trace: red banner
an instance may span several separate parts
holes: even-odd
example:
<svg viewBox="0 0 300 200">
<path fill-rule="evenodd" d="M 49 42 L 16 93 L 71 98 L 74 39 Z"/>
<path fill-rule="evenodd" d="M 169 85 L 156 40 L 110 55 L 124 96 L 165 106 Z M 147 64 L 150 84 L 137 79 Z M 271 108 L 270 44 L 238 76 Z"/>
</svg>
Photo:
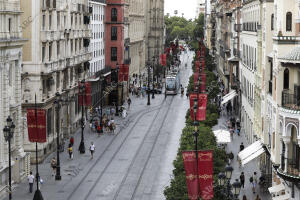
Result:
<svg viewBox="0 0 300 200">
<path fill-rule="evenodd" d="M 206 120 L 206 115 L 207 99 L 207 94 L 198 94 L 198 107 L 196 115 L 196 120 L 198 121 L 202 121 Z"/>
<path fill-rule="evenodd" d="M 201 93 L 205 93 L 206 91 L 206 74 L 205 73 L 201 73 L 200 77 L 201 75 L 201 80 L 200 89 Z"/>
<path fill-rule="evenodd" d="M 170 54 L 170 50 L 172 49 L 169 48 L 165 48 L 165 52 L 168 56 Z"/>
<path fill-rule="evenodd" d="M 197 59 L 200 59 L 201 55 L 201 53 L 199 49 L 197 52 Z"/>
<path fill-rule="evenodd" d="M 195 67 L 196 71 L 194 72 L 199 73 L 200 71 L 200 61 L 195 61 Z"/>
<path fill-rule="evenodd" d="M 197 171 L 197 167 L 196 152 L 192 151 L 185 151 L 183 152 L 182 153 L 183 160 L 186 176 L 186 181 L 188 193 L 188 198 L 191 200 L 195 200 L 199 199 L 199 184 L 197 176 L 198 176 Z"/>
<path fill-rule="evenodd" d="M 91 84 L 90 82 L 86 82 L 84 83 L 85 87 L 84 89 L 85 93 L 82 95 L 79 90 L 78 95 L 78 103 L 81 107 L 82 105 L 85 106 L 91 106 L 92 104 L 92 99 L 91 88 Z M 82 87 L 81 86 L 81 82 L 78 83 L 78 88 Z M 82 101 L 83 99 L 83 103 Z"/>
<path fill-rule="evenodd" d="M 213 199 L 214 195 L 213 186 L 213 152 L 212 150 L 208 150 L 206 151 L 198 151 L 198 172 L 200 187 L 200 194 L 202 199 L 205 200 L 209 200 Z"/>
<path fill-rule="evenodd" d="M 30 142 L 36 142 L 43 143 L 47 141 L 46 136 L 46 111 L 42 109 L 37 109 L 35 112 L 35 109 L 27 109 L 27 119 L 28 137 Z M 37 116 L 37 121 L 36 118 L 36 114 Z"/>
<path fill-rule="evenodd" d="M 127 64 L 121 64 L 119 69 L 118 76 L 118 80 L 119 82 L 128 81 L 129 71 L 129 65 Z"/>
<path fill-rule="evenodd" d="M 194 85 L 195 87 L 198 83 L 199 73 L 194 73 Z"/>
<path fill-rule="evenodd" d="M 201 68 L 203 72 L 205 69 L 205 60 L 203 58 L 201 62 L 202 63 L 201 65 L 202 67 Z"/>
<path fill-rule="evenodd" d="M 160 65 L 164 66 L 168 65 L 167 64 L 166 58 L 167 60 L 167 55 L 165 54 L 161 54 L 160 57 Z"/>
</svg>

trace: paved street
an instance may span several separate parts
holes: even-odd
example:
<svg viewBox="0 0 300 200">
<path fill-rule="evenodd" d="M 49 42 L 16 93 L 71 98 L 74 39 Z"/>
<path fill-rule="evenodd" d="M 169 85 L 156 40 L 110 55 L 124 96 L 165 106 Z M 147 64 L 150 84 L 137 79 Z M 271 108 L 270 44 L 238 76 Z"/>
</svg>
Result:
<svg viewBox="0 0 300 200">
<path fill-rule="evenodd" d="M 242 127 L 240 136 L 234 135 L 232 142 L 227 145 L 226 152 L 228 153 L 233 152 L 234 156 L 233 163 L 232 161 L 231 165 L 234 169 L 231 180 L 231 184 L 232 183 L 236 180 L 234 179 L 239 179 L 241 172 L 244 172 L 245 176 L 245 188 L 242 188 L 240 194 L 239 199 L 242 199 L 243 195 L 247 195 L 246 196 L 248 200 L 253 200 L 255 199 L 257 194 L 259 194 L 260 198 L 263 200 L 270 200 L 271 198 L 272 197 L 268 194 L 261 192 L 258 186 L 256 188 L 256 192 L 254 195 L 251 189 L 249 178 L 254 174 L 252 173 L 257 172 L 257 176 L 259 179 L 260 175 L 258 164 L 258 159 L 254 160 L 253 160 L 244 166 L 240 168 L 238 163 L 236 159 L 236 157 L 239 151 L 239 147 L 242 141 L 245 147 L 246 148 L 249 144 L 245 136 L 243 133 L 243 129 Z M 225 116 L 221 116 L 219 120 L 218 121 L 218 125 L 212 128 L 214 129 L 212 130 L 222 129 L 226 129 L 227 123 L 230 117 Z"/>
<path fill-rule="evenodd" d="M 116 118 L 117 127 L 116 134 L 106 133 L 99 137 L 86 128 L 85 133 L 85 141 L 87 152 L 81 156 L 77 150 L 77 146 L 80 140 L 80 129 L 75 135 L 74 159 L 70 160 L 66 151 L 61 153 L 62 181 L 55 181 L 53 176 L 51 176 L 50 160 L 55 154 L 47 158 L 39 167 L 41 177 L 44 181 L 41 190 L 45 200 L 55 199 L 56 200 L 78 200 L 89 199 L 93 200 L 98 199 L 105 200 L 116 199 L 120 200 L 135 199 L 139 200 L 164 199 L 163 194 L 164 187 L 169 184 L 170 177 L 172 173 L 172 163 L 176 155 L 182 128 L 184 128 L 185 116 L 189 103 L 185 96 L 169 96 L 165 99 L 163 94 L 159 95 L 155 95 L 155 99 L 151 99 L 151 106 L 146 106 L 147 101 L 146 97 L 142 98 L 132 97 L 132 106 L 126 119 Z M 28 193 L 28 185 L 26 180 L 14 190 L 13 195 L 14 199 L 30 200 L 33 198 L 33 194 Z M 183 67 L 189 58 L 188 69 L 181 67 L 181 83 L 186 86 L 188 78 L 191 74 L 191 64 L 192 54 L 186 55 L 181 56 Z M 95 143 L 96 148 L 94 159 L 91 159 L 88 149 L 91 140 Z M 32 166 L 34 175 L 36 166 Z"/>
</svg>

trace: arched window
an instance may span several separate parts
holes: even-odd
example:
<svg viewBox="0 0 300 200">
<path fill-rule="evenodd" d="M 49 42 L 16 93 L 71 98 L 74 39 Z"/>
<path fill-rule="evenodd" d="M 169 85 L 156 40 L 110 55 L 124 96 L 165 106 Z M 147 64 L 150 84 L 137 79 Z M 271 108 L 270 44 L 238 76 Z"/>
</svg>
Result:
<svg viewBox="0 0 300 200">
<path fill-rule="evenodd" d="M 274 30 L 274 14 L 272 14 L 271 17 L 271 30 Z"/>
<path fill-rule="evenodd" d="M 283 89 L 289 89 L 289 70 L 286 68 L 284 71 L 284 85 Z"/>
<path fill-rule="evenodd" d="M 117 9 L 116 8 L 112 8 L 111 11 L 111 20 L 112 22 L 116 22 L 117 20 Z"/>
<path fill-rule="evenodd" d="M 286 31 L 292 31 L 292 13 L 291 12 L 287 12 L 286 17 Z"/>
</svg>

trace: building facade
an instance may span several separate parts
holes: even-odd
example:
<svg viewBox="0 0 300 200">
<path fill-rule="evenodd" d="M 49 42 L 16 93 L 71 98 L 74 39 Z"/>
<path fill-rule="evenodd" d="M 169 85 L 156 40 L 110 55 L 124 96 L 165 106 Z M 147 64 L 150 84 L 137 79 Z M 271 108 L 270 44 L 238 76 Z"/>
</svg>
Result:
<svg viewBox="0 0 300 200">
<path fill-rule="evenodd" d="M 206 0 L 196 0 L 196 16 L 195 16 L 197 19 L 200 14 L 201 13 L 205 14 L 206 12 Z"/>
<path fill-rule="evenodd" d="M 21 1 L 21 8 L 23 12 L 21 20 L 24 25 L 23 31 L 24 37 L 30 39 L 24 46 L 22 80 L 22 97 L 23 101 L 22 108 L 22 117 L 26 120 L 26 109 L 34 107 L 36 95 L 36 103 L 39 108 L 46 110 L 47 132 L 47 142 L 38 145 L 38 162 L 42 161 L 44 158 L 56 149 L 56 139 L 58 130 L 61 138 L 68 138 L 80 125 L 81 114 L 78 103 L 78 83 L 82 80 L 88 78 L 86 75 L 90 65 L 91 55 L 89 48 L 91 33 L 88 27 L 92 10 L 89 8 L 87 0 L 70 1 L 44 0 L 39 1 L 33 0 Z M 25 126 L 23 130 L 24 140 L 24 147 L 27 152 L 35 152 L 35 145 L 28 141 L 27 127 Z M 56 93 L 60 94 L 63 100 L 63 104 L 59 114 L 59 119 L 56 119 L 54 102 Z M 55 123 L 59 123 L 59 130 L 55 129 Z M 32 161 L 36 162 L 34 157 Z"/>
<path fill-rule="evenodd" d="M 20 17 L 21 13 L 20 6 L 20 1 L 14 1 L 4 0 L 0 2 L 0 18 L 1 22 L 0 43 L 0 119 L 0 169 L 1 167 L 0 174 L 1 178 L 0 187 L 2 188 L 0 191 L 0 196 L 7 195 L 8 169 L 8 150 L 8 142 L 5 141 L 3 130 L 6 125 L 6 120 L 9 115 L 15 125 L 13 137 L 11 140 L 12 180 L 17 183 L 19 182 L 28 175 L 30 168 L 30 155 L 24 152 L 23 130 L 22 108 L 21 105 L 22 101 L 21 88 L 22 58 L 22 47 L 26 40 L 23 39 L 22 32 L 23 27 L 20 23 Z"/>
<path fill-rule="evenodd" d="M 92 30 L 92 35 L 90 49 L 92 53 L 92 59 L 90 62 L 90 66 L 88 74 L 89 79 L 87 79 L 91 82 L 92 90 L 92 106 L 95 107 L 100 105 L 101 101 L 101 90 L 102 80 L 100 76 L 101 72 L 105 72 L 105 14 L 106 0 L 89 0 L 89 7 L 92 7 L 91 22 L 88 29 Z"/>
</svg>

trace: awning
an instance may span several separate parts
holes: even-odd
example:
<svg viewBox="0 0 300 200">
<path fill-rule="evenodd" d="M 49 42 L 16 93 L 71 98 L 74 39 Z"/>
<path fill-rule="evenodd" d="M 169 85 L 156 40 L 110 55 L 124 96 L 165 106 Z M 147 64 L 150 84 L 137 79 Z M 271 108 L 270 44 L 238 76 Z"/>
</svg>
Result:
<svg viewBox="0 0 300 200">
<path fill-rule="evenodd" d="M 237 94 L 235 90 L 232 91 L 226 95 L 222 97 L 222 100 L 221 105 L 225 104 L 226 103 L 235 97 Z"/>
<path fill-rule="evenodd" d="M 271 199 L 273 200 L 286 200 L 290 199 L 291 195 L 289 194 L 283 194 L 285 195 L 276 196 Z"/>
<path fill-rule="evenodd" d="M 111 74 L 111 70 L 110 72 L 106 72 L 108 73 L 103 74 L 103 77 L 105 77 Z"/>
<path fill-rule="evenodd" d="M 231 62 L 239 62 L 239 58 L 235 56 L 233 56 L 229 58 L 228 61 Z"/>
<path fill-rule="evenodd" d="M 242 165 L 248 164 L 247 163 L 261 155 L 261 154 L 265 152 L 265 150 L 261 141 L 257 141 L 252 144 L 244 149 L 243 151 L 239 152 L 239 154 L 238 155 L 241 161 Z"/>
<path fill-rule="evenodd" d="M 279 192 L 286 189 L 285 188 L 285 187 L 283 183 L 278 184 L 280 185 L 275 185 L 269 188 L 268 189 L 270 193 L 275 193 Z"/>
<path fill-rule="evenodd" d="M 214 135 L 216 136 L 217 142 L 217 143 L 221 144 L 230 143 L 231 141 L 231 139 L 230 132 L 226 130 L 221 129 L 213 131 Z"/>
</svg>

